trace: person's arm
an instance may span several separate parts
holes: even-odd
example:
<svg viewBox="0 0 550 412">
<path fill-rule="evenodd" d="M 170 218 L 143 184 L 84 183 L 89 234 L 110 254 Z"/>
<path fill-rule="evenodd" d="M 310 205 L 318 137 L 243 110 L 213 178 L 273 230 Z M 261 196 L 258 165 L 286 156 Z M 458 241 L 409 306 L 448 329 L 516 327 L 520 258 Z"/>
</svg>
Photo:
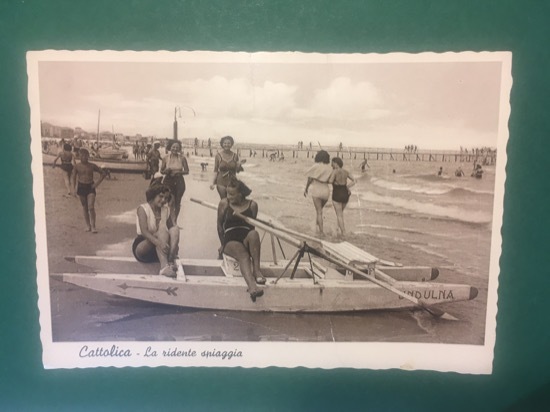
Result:
<svg viewBox="0 0 550 412">
<path fill-rule="evenodd" d="M 95 164 L 93 164 L 93 170 L 101 175 L 98 181 L 92 185 L 93 188 L 97 188 L 105 178 L 107 175 L 107 173 L 101 168 Z"/>
<path fill-rule="evenodd" d="M 223 228 L 225 213 L 226 209 L 228 205 L 228 201 L 225 197 L 224 199 L 220 200 L 218 207 L 217 220 L 217 230 L 220 242 L 223 246 L 224 242 L 224 232 Z"/>
<path fill-rule="evenodd" d="M 163 242 L 155 236 L 149 231 L 146 212 L 144 210 L 140 205 L 137 209 L 138 220 L 140 229 L 142 236 L 152 243 L 156 246 L 161 248 L 165 253 L 169 253 L 169 245 Z"/>
<path fill-rule="evenodd" d="M 217 179 L 219 168 L 219 153 L 215 155 L 214 173 L 214 177 L 211 185 L 210 188 L 212 191 L 216 186 Z"/>
<path fill-rule="evenodd" d="M 186 157 L 182 155 L 182 159 L 183 175 L 188 175 L 189 173 L 189 168 L 188 163 Z"/>
<path fill-rule="evenodd" d="M 308 177 L 308 178 L 304 192 L 304 197 L 307 197 L 309 187 L 313 181 L 314 179 L 310 177 Z"/>
<path fill-rule="evenodd" d="M 54 160 L 53 165 L 52 163 L 52 168 L 55 168 L 56 166 L 57 160 L 61 157 L 61 153 L 59 153 Z"/>
<path fill-rule="evenodd" d="M 250 202 L 250 207 L 252 214 L 252 218 L 255 219 L 256 219 L 258 212 L 258 206 L 256 202 L 252 200 Z"/>
<path fill-rule="evenodd" d="M 170 155 L 168 155 L 163 158 L 162 157 L 162 161 L 160 171 L 162 174 L 166 174 L 166 157 Z"/>
<path fill-rule="evenodd" d="M 328 183 L 331 184 L 334 182 L 335 178 L 335 173 L 336 172 L 332 171 L 328 179 Z"/>
<path fill-rule="evenodd" d="M 350 189 L 350 188 L 354 186 L 356 184 L 356 180 L 348 171 L 347 177 L 351 182 L 348 184 L 347 185 L 348 193 Z"/>
</svg>

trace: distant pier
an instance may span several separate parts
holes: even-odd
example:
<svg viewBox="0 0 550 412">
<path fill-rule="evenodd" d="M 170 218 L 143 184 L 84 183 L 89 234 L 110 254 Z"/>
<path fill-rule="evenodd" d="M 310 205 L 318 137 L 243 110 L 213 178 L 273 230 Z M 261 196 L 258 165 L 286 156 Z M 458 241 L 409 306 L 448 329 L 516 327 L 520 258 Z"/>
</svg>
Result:
<svg viewBox="0 0 550 412">
<path fill-rule="evenodd" d="M 467 152 L 449 151 L 425 151 L 409 152 L 401 150 L 375 149 L 362 149 L 340 150 L 332 148 L 325 149 L 329 153 L 331 157 L 339 157 L 345 159 L 376 161 L 430 162 L 440 163 L 444 162 L 467 163 L 481 163 L 487 165 L 491 165 L 495 164 L 497 154 L 495 150 L 487 151 Z M 272 158 L 273 160 L 302 158 L 301 159 L 313 158 L 318 150 L 299 149 L 286 147 L 279 148 L 251 147 L 240 147 L 236 150 L 241 158 Z M 184 150 L 188 153 L 194 153 L 196 156 L 213 157 L 219 148 L 197 147 L 184 147 Z"/>
</svg>

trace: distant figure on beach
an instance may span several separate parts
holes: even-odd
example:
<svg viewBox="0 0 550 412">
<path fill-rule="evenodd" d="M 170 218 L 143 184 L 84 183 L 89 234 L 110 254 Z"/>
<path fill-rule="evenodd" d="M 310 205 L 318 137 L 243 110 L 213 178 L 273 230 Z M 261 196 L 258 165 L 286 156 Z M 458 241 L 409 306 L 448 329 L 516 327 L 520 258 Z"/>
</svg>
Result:
<svg viewBox="0 0 550 412">
<path fill-rule="evenodd" d="M 320 150 L 316 155 L 314 160 L 315 162 L 313 166 L 306 172 L 307 181 L 304 193 L 305 198 L 311 189 L 311 195 L 316 212 L 316 229 L 319 234 L 324 234 L 323 221 L 323 208 L 328 201 L 330 192 L 328 182 L 333 170 L 330 165 L 330 155 L 324 150 Z"/>
<path fill-rule="evenodd" d="M 256 218 L 258 211 L 258 206 L 256 202 L 246 198 L 251 194 L 251 190 L 241 181 L 234 178 L 226 188 L 227 196 L 221 199 L 218 206 L 217 228 L 219 237 L 221 243 L 220 254 L 225 254 L 237 260 L 239 263 L 242 274 L 248 286 L 248 291 L 253 302 L 255 302 L 256 298 L 262 296 L 264 291 L 256 285 L 263 285 L 267 282 L 260 270 L 260 260 L 261 244 L 259 235 L 254 226 L 235 214 L 237 213 L 247 217 Z"/>
<path fill-rule="evenodd" d="M 483 176 L 484 171 L 481 164 L 477 163 L 471 175 L 473 177 L 478 178 L 476 179 L 481 179 Z"/>
<path fill-rule="evenodd" d="M 367 159 L 365 159 L 361 162 L 360 166 L 362 174 L 363 173 L 366 171 L 366 168 L 370 168 L 369 164 L 368 163 Z"/>
<path fill-rule="evenodd" d="M 150 176 L 154 176 L 160 169 L 161 158 L 161 154 L 159 150 L 160 146 L 160 142 L 156 141 L 158 142 L 154 142 L 153 147 L 147 154 L 147 162 Z"/>
<path fill-rule="evenodd" d="M 231 150 L 234 145 L 234 139 L 230 136 L 223 136 L 220 141 L 220 146 L 222 147 L 222 151 L 218 152 L 215 157 L 214 172 L 215 173 L 213 181 L 210 187 L 212 191 L 216 187 L 221 199 L 225 198 L 227 195 L 227 187 L 233 178 L 235 179 L 238 172 L 242 171 L 242 164 L 246 163 L 246 159 L 240 161 L 238 155 Z"/>
<path fill-rule="evenodd" d="M 174 197 L 175 217 L 177 221 L 181 207 L 181 200 L 184 194 L 186 188 L 183 176 L 189 174 L 189 169 L 186 157 L 185 157 L 181 151 L 181 143 L 175 140 L 170 147 L 170 153 L 163 158 L 160 171 L 164 176 L 163 183 L 169 188 L 171 193 Z"/>
<path fill-rule="evenodd" d="M 438 171 L 437 176 L 441 177 L 443 174 L 443 167 L 440 167 Z"/>
<path fill-rule="evenodd" d="M 80 163 L 74 165 L 73 172 L 73 180 L 76 186 L 76 192 L 80 199 L 83 210 L 86 227 L 87 232 L 97 233 L 96 226 L 96 214 L 95 210 L 96 188 L 99 186 L 106 176 L 105 171 L 95 164 L 89 162 L 89 153 L 87 149 L 80 149 Z M 94 183 L 94 172 L 99 173 L 100 177 L 98 181 Z"/>
<path fill-rule="evenodd" d="M 463 177 L 464 175 L 464 171 L 463 171 L 461 166 L 459 166 L 455 171 L 455 176 L 458 177 Z"/>
<path fill-rule="evenodd" d="M 140 262 L 147 263 L 160 262 L 160 270 L 159 275 L 170 277 L 176 277 L 176 268 L 174 262 L 177 257 L 179 244 L 179 229 L 176 223 L 176 216 L 169 206 L 170 191 L 168 187 L 164 185 L 154 185 L 146 190 L 146 202 L 138 206 L 136 214 L 136 225 L 137 235 L 132 245 L 132 251 L 135 258 Z"/>
<path fill-rule="evenodd" d="M 208 163 L 203 162 L 199 165 L 201 165 L 201 171 L 207 171 L 207 169 Z"/>
<path fill-rule="evenodd" d="M 333 205 L 336 214 L 339 233 L 341 237 L 345 236 L 345 227 L 343 213 L 351 194 L 350 188 L 355 185 L 356 182 L 353 176 L 345 169 L 343 169 L 343 159 L 334 156 L 331 163 L 333 170 L 329 178 L 329 182 L 333 187 L 332 197 Z M 348 180 L 352 181 L 348 184 Z"/>
<path fill-rule="evenodd" d="M 52 167 L 55 168 L 57 163 L 57 159 L 61 159 L 61 163 L 60 168 L 62 169 L 64 182 L 67 190 L 67 195 L 70 196 L 73 194 L 73 190 L 74 184 L 72 180 L 72 176 L 73 170 L 75 163 L 75 158 L 72 152 L 72 148 L 70 144 L 65 143 L 61 152 L 57 156 L 54 160 Z"/>
</svg>

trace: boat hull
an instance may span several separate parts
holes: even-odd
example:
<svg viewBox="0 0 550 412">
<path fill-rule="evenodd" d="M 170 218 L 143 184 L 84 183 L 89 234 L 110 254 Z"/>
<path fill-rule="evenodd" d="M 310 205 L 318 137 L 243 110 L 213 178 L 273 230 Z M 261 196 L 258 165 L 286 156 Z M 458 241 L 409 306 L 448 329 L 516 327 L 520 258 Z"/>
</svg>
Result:
<svg viewBox="0 0 550 412">
<path fill-rule="evenodd" d="M 205 309 L 265 312 L 344 312 L 389 309 L 400 309 L 416 307 L 408 300 L 402 298 L 387 290 L 367 281 L 356 281 L 329 279 L 321 279 L 314 282 L 312 278 L 281 278 L 276 285 L 271 280 L 263 287 L 265 294 L 254 302 L 250 299 L 245 282 L 241 277 L 203 276 L 186 275 L 184 279 L 172 279 L 156 275 L 77 273 L 68 273 L 63 275 L 63 281 L 89 289 L 123 297 L 162 304 Z M 478 290 L 468 285 L 447 284 L 424 282 L 395 282 L 392 286 L 421 300 L 428 305 L 468 300 L 475 298 Z"/>
<path fill-rule="evenodd" d="M 143 173 L 147 171 L 147 163 L 144 161 L 135 161 L 102 159 L 98 159 L 94 158 L 89 160 L 96 164 L 100 167 L 108 170 L 112 172 L 125 173 Z M 52 165 L 56 157 L 57 156 L 47 153 L 42 153 L 42 161 L 43 165 Z"/>
</svg>

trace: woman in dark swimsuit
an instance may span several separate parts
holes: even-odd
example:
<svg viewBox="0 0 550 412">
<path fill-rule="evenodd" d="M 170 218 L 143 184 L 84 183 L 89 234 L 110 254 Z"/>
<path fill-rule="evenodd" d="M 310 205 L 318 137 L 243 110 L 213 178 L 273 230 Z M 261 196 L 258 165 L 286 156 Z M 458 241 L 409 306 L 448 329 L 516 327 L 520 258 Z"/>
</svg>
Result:
<svg viewBox="0 0 550 412">
<path fill-rule="evenodd" d="M 61 163 L 60 167 L 63 171 L 63 177 L 64 181 L 67 191 L 67 195 L 70 196 L 73 194 L 71 188 L 75 185 L 72 181 L 72 174 L 75 160 L 74 156 L 72 152 L 72 148 L 70 144 L 64 144 L 63 149 L 57 156 L 54 161 L 52 167 L 55 168 L 57 163 L 57 159 L 61 159 Z"/>
<path fill-rule="evenodd" d="M 266 281 L 260 270 L 260 255 L 261 247 L 259 234 L 252 225 L 248 223 L 234 213 L 238 213 L 251 218 L 256 218 L 258 211 L 258 206 L 256 202 L 246 198 L 252 192 L 242 181 L 232 180 L 227 187 L 227 197 L 221 199 L 218 208 L 218 219 L 217 223 L 218 233 L 222 245 L 221 251 L 239 262 L 241 271 L 248 286 L 248 291 L 253 302 L 265 292 L 256 285 L 264 285 Z"/>
<path fill-rule="evenodd" d="M 227 195 L 227 187 L 232 180 L 235 179 L 238 172 L 242 171 L 242 166 L 246 161 L 246 159 L 240 161 L 238 155 L 231 150 L 234 144 L 234 139 L 230 136 L 226 136 L 220 139 L 220 145 L 223 150 L 216 154 L 214 169 L 215 174 L 213 182 L 209 189 L 213 190 L 216 187 L 221 199 L 225 198 Z"/>
<path fill-rule="evenodd" d="M 345 234 L 345 229 L 343 213 L 351 194 L 350 189 L 355 183 L 355 179 L 347 170 L 343 169 L 343 160 L 335 156 L 332 160 L 333 171 L 329 178 L 329 183 L 332 183 L 333 188 L 332 197 L 332 203 L 336 213 L 339 235 L 343 237 Z M 352 181 L 348 185 L 348 179 Z"/>
</svg>

